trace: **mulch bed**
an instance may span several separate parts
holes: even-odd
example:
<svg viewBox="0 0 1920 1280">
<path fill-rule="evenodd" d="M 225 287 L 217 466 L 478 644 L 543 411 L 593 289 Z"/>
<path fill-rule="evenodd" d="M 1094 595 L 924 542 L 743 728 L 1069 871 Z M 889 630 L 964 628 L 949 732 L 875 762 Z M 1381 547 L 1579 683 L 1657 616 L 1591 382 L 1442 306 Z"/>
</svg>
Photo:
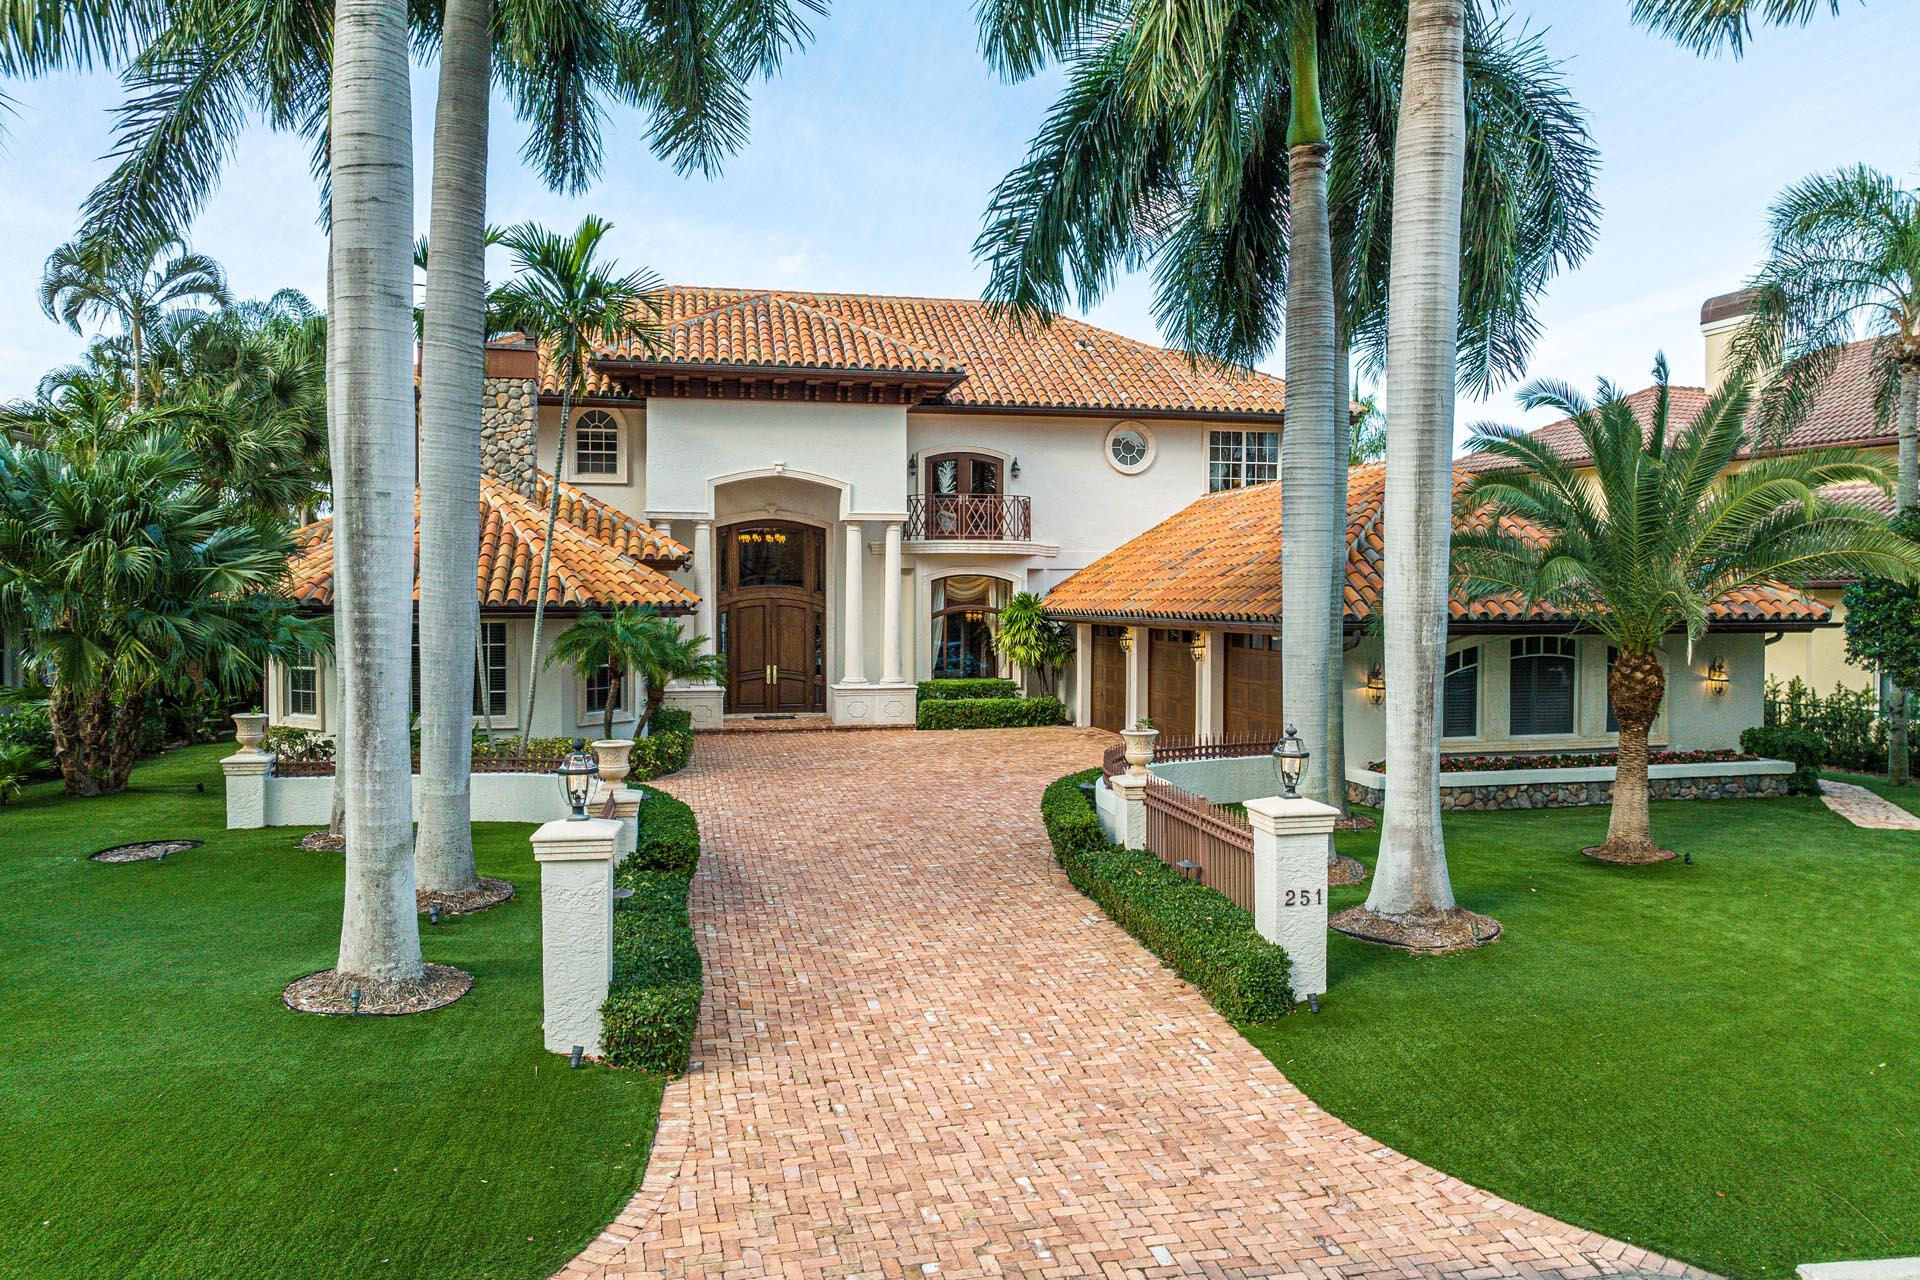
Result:
<svg viewBox="0 0 1920 1280">
<path fill-rule="evenodd" d="M 449 1005 L 466 994 L 473 986 L 473 975 L 450 966 L 427 963 L 424 978 L 417 981 L 375 981 L 341 973 L 335 969 L 323 970 L 298 979 L 283 989 L 282 1002 L 293 1011 L 331 1016 L 398 1016 L 430 1011 Z M 352 995 L 357 988 L 361 998 L 356 1012 Z"/>
<path fill-rule="evenodd" d="M 1362 941 L 1397 947 L 1423 954 L 1435 954 L 1483 945 L 1500 937 L 1502 926 L 1490 917 L 1458 907 L 1426 918 L 1396 918 L 1379 915 L 1360 906 L 1340 912 L 1327 922 L 1330 929 Z"/>
<path fill-rule="evenodd" d="M 1345 855 L 1338 855 L 1328 865 L 1328 885 L 1333 886 L 1350 885 L 1363 883 L 1368 877 L 1369 873 L 1365 865 L 1356 859 Z"/>
<path fill-rule="evenodd" d="M 163 840 L 126 844 L 104 849 L 90 855 L 90 860 L 113 864 L 162 859 L 167 855 L 201 847 L 204 842 L 196 840 Z"/>
<path fill-rule="evenodd" d="M 298 841 L 298 847 L 306 851 L 344 852 L 345 844 L 344 837 L 323 829 L 309 833 Z"/>
<path fill-rule="evenodd" d="M 1582 854 L 1597 861 L 1614 865 L 1637 866 L 1650 865 L 1674 859 L 1679 856 L 1676 852 L 1659 847 L 1650 845 L 1643 850 L 1625 850 L 1613 849 L 1603 844 L 1580 849 Z"/>
<path fill-rule="evenodd" d="M 1375 829 L 1378 825 L 1376 819 L 1363 814 L 1355 814 L 1336 820 L 1335 831 L 1366 831 Z"/>
<path fill-rule="evenodd" d="M 512 899 L 516 893 L 512 883 L 502 879 L 481 877 L 479 890 L 463 894 L 416 891 L 417 910 L 424 914 L 437 905 L 444 915 L 461 915 L 480 911 Z"/>
</svg>

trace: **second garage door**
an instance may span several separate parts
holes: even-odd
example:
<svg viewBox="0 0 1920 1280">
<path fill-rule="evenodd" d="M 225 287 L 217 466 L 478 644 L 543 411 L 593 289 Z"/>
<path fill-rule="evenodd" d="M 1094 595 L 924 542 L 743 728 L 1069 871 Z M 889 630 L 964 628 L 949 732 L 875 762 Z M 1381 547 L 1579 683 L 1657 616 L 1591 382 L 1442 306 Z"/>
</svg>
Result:
<svg viewBox="0 0 1920 1280">
<path fill-rule="evenodd" d="M 1229 633 L 1226 637 L 1225 690 L 1225 732 L 1231 739 L 1277 739 L 1286 731 L 1282 701 L 1282 653 L 1279 637 L 1261 634 Z"/>
<path fill-rule="evenodd" d="M 1092 628 L 1090 723 L 1096 727 L 1114 731 L 1127 727 L 1124 723 L 1126 708 L 1126 654 L 1121 645 L 1124 627 L 1097 625 Z"/>
<path fill-rule="evenodd" d="M 1191 631 L 1154 629 L 1151 633 L 1148 668 L 1149 714 L 1163 742 L 1175 739 L 1192 740 L 1195 720 L 1195 663 L 1192 652 L 1194 637 Z"/>
</svg>

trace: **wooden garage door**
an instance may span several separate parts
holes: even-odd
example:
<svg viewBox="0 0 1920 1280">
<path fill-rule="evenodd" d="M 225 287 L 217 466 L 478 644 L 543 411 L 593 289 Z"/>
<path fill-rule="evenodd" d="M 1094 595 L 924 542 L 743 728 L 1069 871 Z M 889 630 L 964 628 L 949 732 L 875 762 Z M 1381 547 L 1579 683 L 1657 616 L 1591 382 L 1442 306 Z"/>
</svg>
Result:
<svg viewBox="0 0 1920 1280">
<path fill-rule="evenodd" d="M 1238 739 L 1277 739 L 1284 733 L 1285 723 L 1282 701 L 1282 654 L 1279 637 L 1255 634 L 1228 633 L 1226 643 L 1224 728 L 1228 737 Z"/>
<path fill-rule="evenodd" d="M 1116 731 L 1125 727 L 1126 699 L 1126 654 L 1120 645 L 1125 628 L 1111 626 L 1094 626 L 1092 632 L 1090 722 L 1096 727 Z"/>
<path fill-rule="evenodd" d="M 1194 729 L 1196 680 L 1194 659 L 1192 655 L 1193 632 L 1155 629 L 1150 632 L 1148 672 L 1149 714 L 1163 742 L 1174 739 L 1191 740 Z"/>
</svg>

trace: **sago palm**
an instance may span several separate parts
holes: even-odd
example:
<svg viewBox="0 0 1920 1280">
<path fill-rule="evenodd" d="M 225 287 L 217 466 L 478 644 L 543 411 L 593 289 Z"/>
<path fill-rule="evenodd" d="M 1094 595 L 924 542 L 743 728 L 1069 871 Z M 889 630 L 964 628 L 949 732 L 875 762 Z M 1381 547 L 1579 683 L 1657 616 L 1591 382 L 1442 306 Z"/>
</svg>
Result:
<svg viewBox="0 0 1920 1280">
<path fill-rule="evenodd" d="M 509 230 L 501 238 L 512 253 L 516 276 L 496 291 L 493 300 L 497 321 L 525 333 L 541 350 L 559 385 L 561 400 L 559 429 L 533 623 L 526 716 L 530 733 L 541 666 L 541 646 L 549 576 L 573 400 L 585 389 L 590 363 L 599 346 L 620 344 L 645 345 L 657 330 L 653 299 L 661 281 L 649 271 L 622 273 L 616 263 L 600 256 L 600 245 L 612 224 L 590 215 L 568 236 L 526 222 Z"/>
<path fill-rule="evenodd" d="M 84 321 L 113 321 L 119 325 L 128 343 L 129 365 L 126 374 L 131 408 L 141 407 L 146 377 L 146 335 L 170 309 L 200 298 L 222 303 L 229 299 L 224 274 L 218 263 L 206 255 L 189 252 L 172 235 L 151 234 L 128 240 L 89 236 L 60 246 L 47 258 L 39 291 L 42 310 L 50 317 L 81 334 Z"/>
<path fill-rule="evenodd" d="M 1619 729 L 1618 762 L 1607 840 L 1586 853 L 1610 862 L 1643 863 L 1673 857 L 1651 837 L 1647 800 L 1647 739 L 1667 688 L 1658 649 L 1671 634 L 1695 642 L 1707 631 L 1715 603 L 1742 589 L 1864 573 L 1906 581 L 1920 575 L 1920 547 L 1894 535 L 1873 508 L 1827 496 L 1830 486 L 1861 481 L 1886 489 L 1891 479 L 1884 461 L 1854 449 L 1825 449 L 1762 457 L 1735 467 L 1748 436 L 1749 389 L 1733 379 L 1684 425 L 1671 424 L 1665 359 L 1655 367 L 1656 401 L 1645 427 L 1628 403 L 1603 382 L 1597 404 L 1562 385 L 1539 381 L 1522 390 L 1519 401 L 1529 409 L 1550 408 L 1572 420 L 1594 468 L 1591 480 L 1536 436 L 1504 424 L 1476 426 L 1469 448 L 1505 465 L 1477 474 L 1459 499 L 1462 532 L 1454 540 L 1454 565 L 1462 589 L 1471 598 L 1510 593 L 1576 618 L 1617 648 L 1607 688 Z"/>
</svg>

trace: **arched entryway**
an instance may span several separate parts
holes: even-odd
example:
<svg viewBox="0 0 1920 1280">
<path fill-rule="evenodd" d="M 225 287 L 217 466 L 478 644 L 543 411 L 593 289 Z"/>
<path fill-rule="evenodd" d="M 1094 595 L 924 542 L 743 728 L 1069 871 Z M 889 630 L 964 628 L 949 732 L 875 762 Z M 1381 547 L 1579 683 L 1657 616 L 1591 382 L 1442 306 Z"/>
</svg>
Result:
<svg viewBox="0 0 1920 1280">
<path fill-rule="evenodd" d="M 724 526 L 719 532 L 718 648 L 726 655 L 728 668 L 725 708 L 728 713 L 800 713 L 826 710 L 825 615 L 826 573 L 824 532 L 820 528 L 792 521 L 760 520 Z"/>
</svg>

